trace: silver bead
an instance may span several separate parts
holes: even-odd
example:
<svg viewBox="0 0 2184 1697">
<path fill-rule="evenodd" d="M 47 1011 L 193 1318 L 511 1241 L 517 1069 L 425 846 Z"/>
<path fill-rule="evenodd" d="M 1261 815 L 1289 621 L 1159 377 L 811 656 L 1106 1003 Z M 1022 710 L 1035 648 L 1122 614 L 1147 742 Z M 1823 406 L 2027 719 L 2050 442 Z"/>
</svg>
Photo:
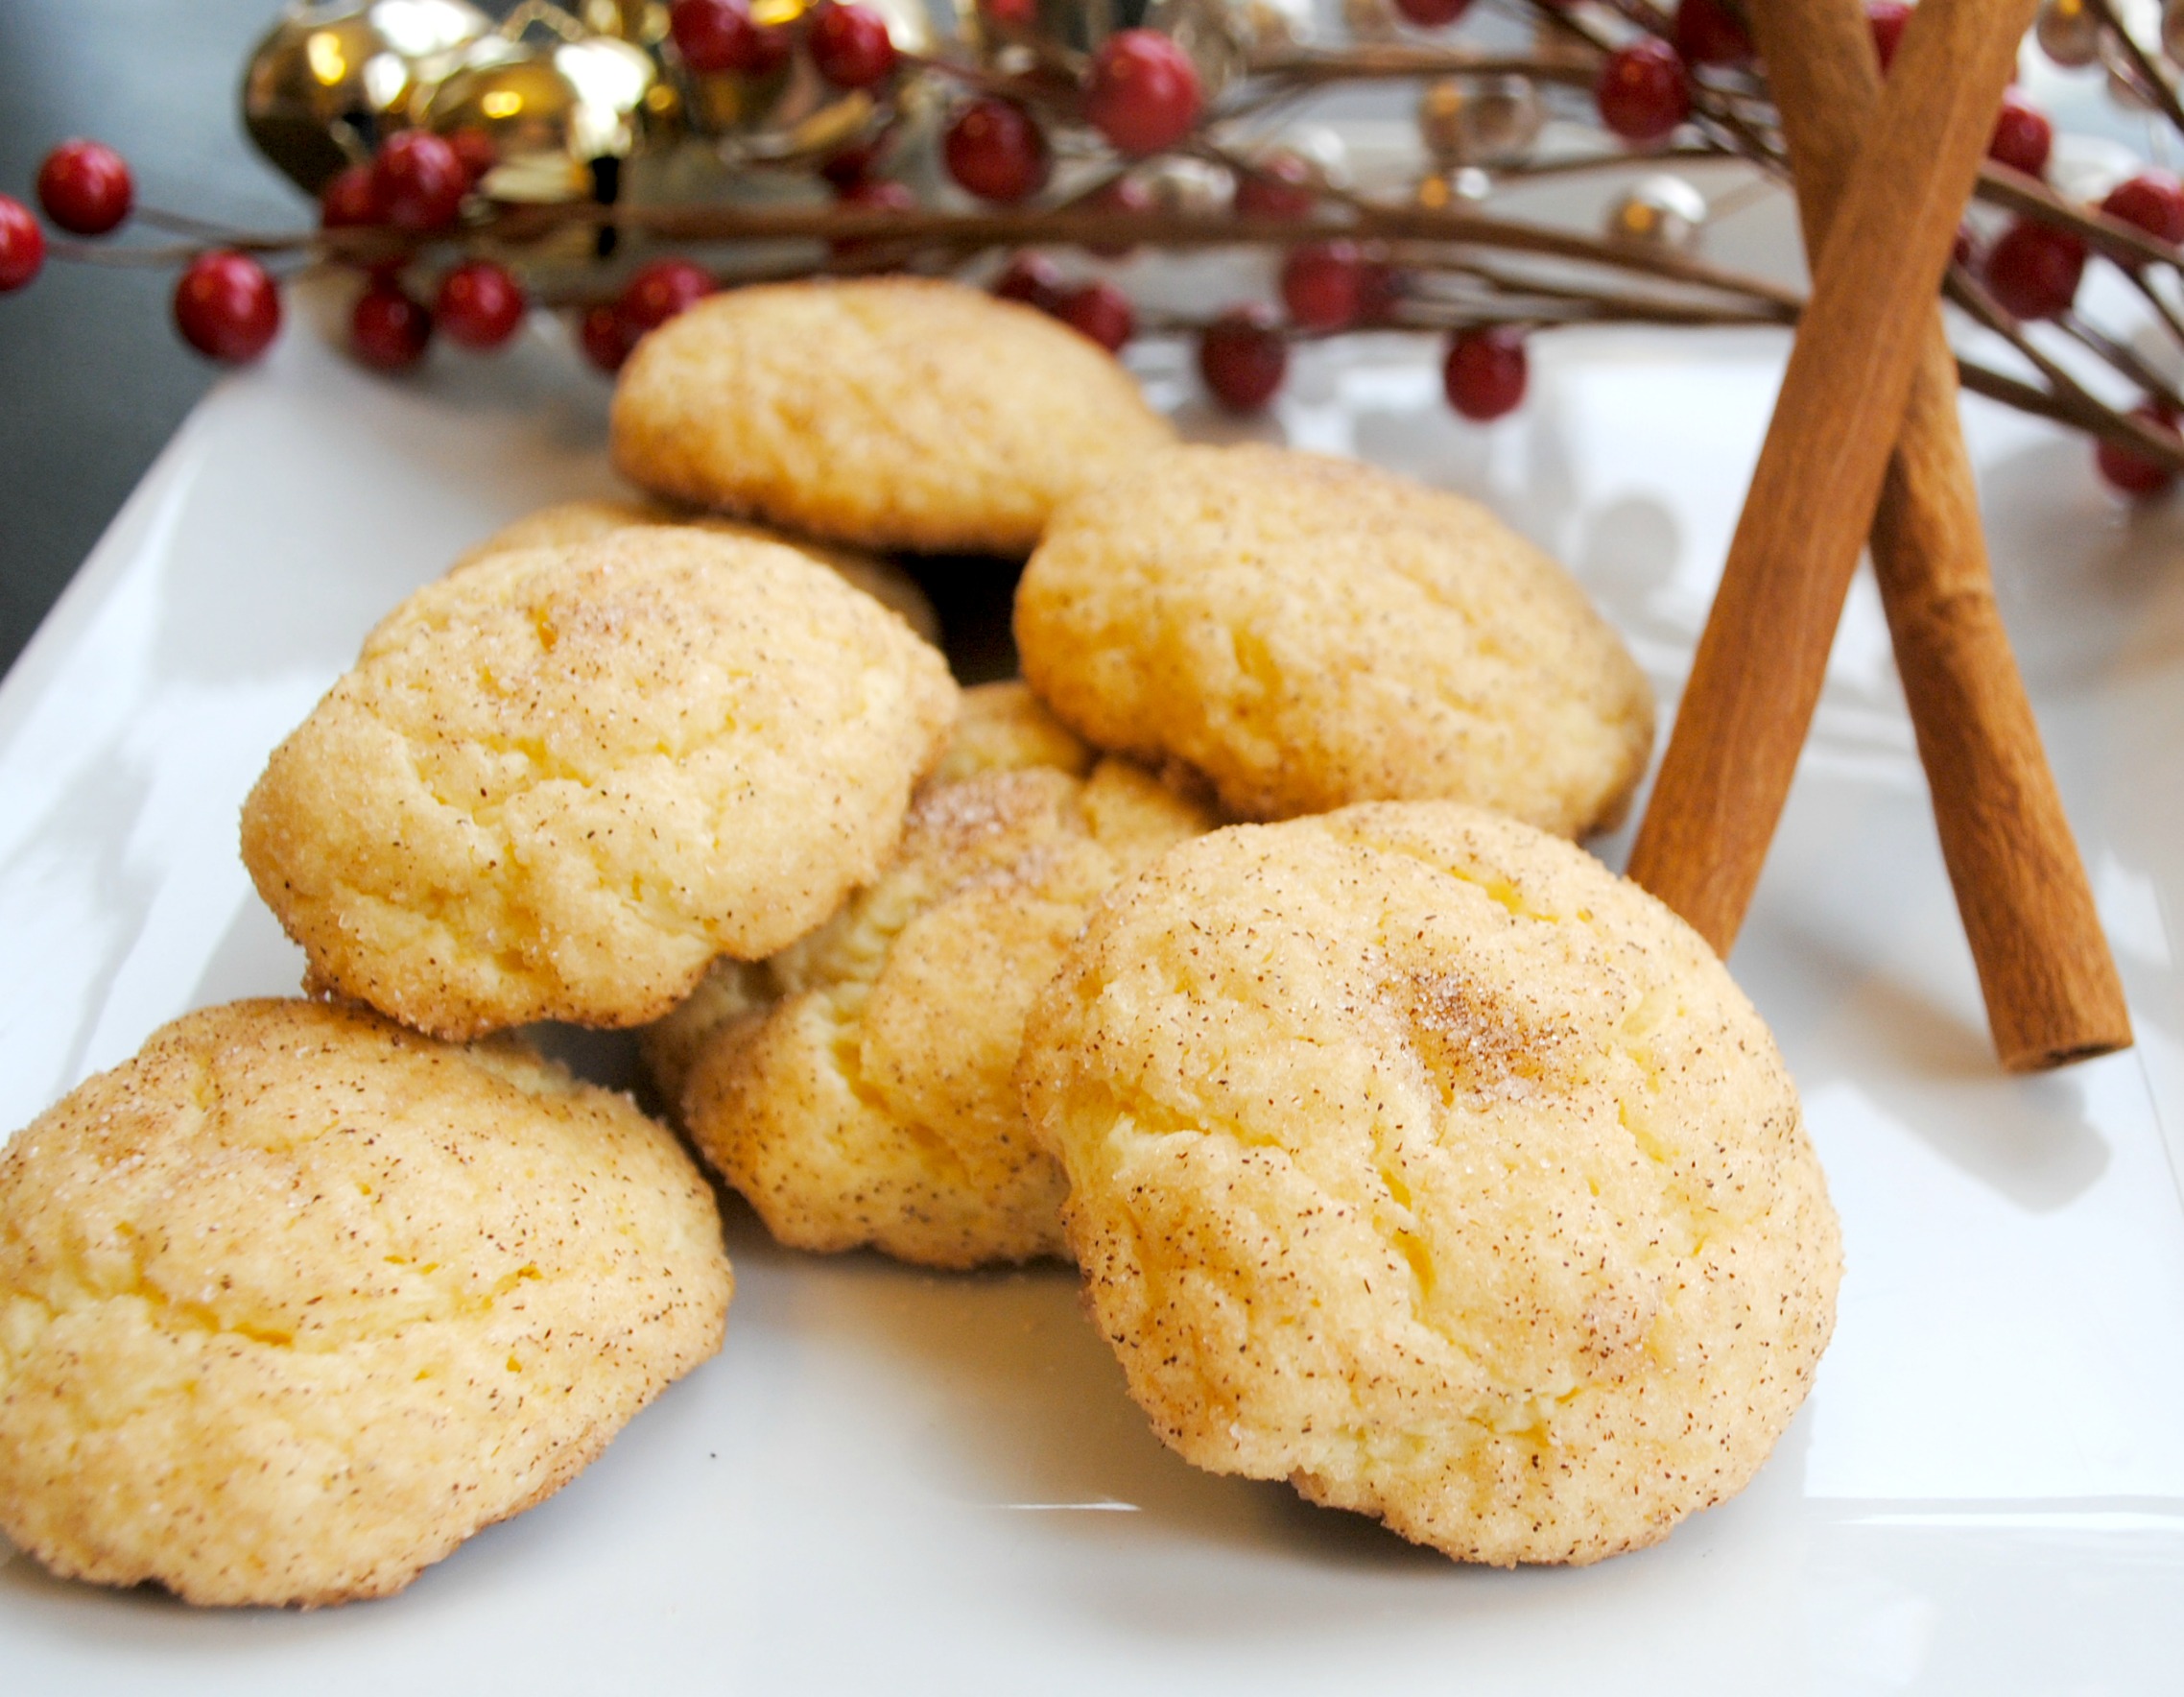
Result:
<svg viewBox="0 0 2184 1697">
<path fill-rule="evenodd" d="M 1525 156 L 1538 135 L 1545 115 L 1536 88 L 1526 77 L 1505 75 L 1480 78 L 1447 77 L 1426 86 L 1416 113 L 1421 139 L 1436 166 L 1443 170 L 1464 165 L 1490 166 L 1511 163 Z"/>
<path fill-rule="evenodd" d="M 1348 145 L 1340 130 L 1328 124 L 1301 123 L 1287 128 L 1280 132 L 1280 145 L 1306 161 L 1321 183 L 1339 189 L 1347 188 L 1352 180 Z"/>
<path fill-rule="evenodd" d="M 1460 203 L 1483 203 L 1491 192 L 1492 182 L 1486 173 L 1475 167 L 1463 167 L 1445 172 L 1430 171 L 1419 179 L 1413 192 L 1413 203 L 1422 209 L 1436 211 L 1449 209 Z"/>
<path fill-rule="evenodd" d="M 2106 91 L 2109 99 L 2122 108 L 2134 112 L 2150 110 L 2154 104 L 2152 96 L 2143 88 L 2136 67 L 2126 50 L 2110 36 L 2104 34 L 2100 50 L 2100 59 L 2107 68 Z"/>
<path fill-rule="evenodd" d="M 1397 20 L 1389 0 L 1341 0 L 1341 12 L 1343 25 L 1353 40 L 1362 43 L 1386 43 L 1397 39 L 1399 35 Z"/>
<path fill-rule="evenodd" d="M 2101 54 L 2101 26 L 2088 0 L 2047 0 L 2040 10 L 2035 26 L 2035 38 L 2043 53 L 2059 67 L 2079 68 L 2093 64 Z"/>
<path fill-rule="evenodd" d="M 1234 186 L 1228 172 L 1206 161 L 1185 157 L 1167 156 L 1157 159 L 1137 173 L 1151 191 L 1157 208 L 1168 213 L 1207 214 L 1226 209 L 1231 200 Z"/>
<path fill-rule="evenodd" d="M 1682 251 L 1696 246 L 1709 210 L 1704 197 L 1684 179 L 1666 174 L 1643 178 L 1611 204 L 1604 227 L 1608 236 Z"/>
</svg>

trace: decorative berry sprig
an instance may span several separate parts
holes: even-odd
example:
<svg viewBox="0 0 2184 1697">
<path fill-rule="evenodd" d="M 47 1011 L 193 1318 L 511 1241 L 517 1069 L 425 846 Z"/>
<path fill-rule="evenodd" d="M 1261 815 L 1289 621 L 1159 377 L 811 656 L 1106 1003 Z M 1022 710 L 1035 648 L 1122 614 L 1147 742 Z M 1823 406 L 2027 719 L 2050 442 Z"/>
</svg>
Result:
<svg viewBox="0 0 2184 1697">
<path fill-rule="evenodd" d="M 899 126 L 847 143 L 819 165 L 832 205 L 513 203 L 487 191 L 497 155 L 484 131 L 399 129 L 324 186 L 316 230 L 249 233 L 137 206 L 127 163 L 96 142 L 64 143 L 38 173 L 37 201 L 59 234 L 49 237 L 24 204 L 0 195 L 0 291 L 30 283 L 45 259 L 181 266 L 174 315 L 185 341 L 216 360 L 254 359 L 278 331 L 281 301 L 270 264 L 324 263 L 362 273 L 349 336 L 358 358 L 384 370 L 415 366 L 438 333 L 474 352 L 507 346 L 534 307 L 568 312 L 586 358 L 612 370 L 642 334 L 714 288 L 762 277 L 898 270 L 990 276 L 996 292 L 1049 312 L 1112 350 L 1141 336 L 1194 337 L 1206 388 L 1226 408 L 1255 411 L 1279 394 L 1294 342 L 1368 327 L 1443 336 L 1447 395 L 1460 416 L 1484 422 L 1522 403 L 1529 335 L 1574 323 L 1793 323 L 1795 295 L 1702 261 L 1677 243 L 1706 213 L 1632 202 L 1606 237 L 1489 215 L 1471 198 L 1481 186 L 1650 160 L 1738 159 L 1773 186 L 1788 183 L 1778 124 L 1737 0 L 1682 0 L 1666 12 L 1645 0 L 1520 0 L 1541 37 L 1531 53 L 1489 54 L 1434 39 L 1266 48 L 1212 96 L 1183 44 L 1151 29 L 1122 30 L 1081 54 L 1033 35 L 1037 12 L 1020 0 L 981 0 L 980 19 L 1017 58 L 926 58 L 899 49 L 878 12 L 852 3 L 824 3 L 789 24 L 759 23 L 743 0 L 675 0 L 664 53 L 687 74 L 765 80 L 801 61 L 830 88 L 884 100 L 911 77 L 953 91 L 937 128 L 937 164 L 971 205 L 927 206 L 898 176 Z M 1963 358 L 1967 388 L 2093 434 L 2103 477 L 2135 497 L 2162 491 L 2184 470 L 2176 384 L 2125 337 L 2087 321 L 2077 305 L 2089 268 L 2111 266 L 2128 280 L 2165 334 L 2184 351 L 2184 183 L 2148 166 L 2089 206 L 2071 204 L 2045 180 L 2055 138 L 2048 117 L 2013 92 L 1998 113 L 1977 226 L 1962 237 L 1947 298 L 2012 348 L 2019 370 Z M 1295 149 L 1247 143 L 1274 116 L 1338 84 L 1423 82 L 1428 144 L 1452 113 L 1456 142 L 1408 199 L 1345 189 Z M 1096 255 L 1222 247 L 1262 249 L 1277 256 L 1277 299 L 1235 302 L 1198 320 L 1141 313 L 1110 279 L 1071 280 L 1043 250 L 1075 248 Z M 2034 36 L 2061 63 L 2107 62 L 2113 79 L 2184 135 L 2184 118 L 2163 56 L 2131 38 L 2105 0 L 2051 0 Z M 594 231 L 594 252 L 673 247 L 608 289 L 544 258 L 573 228 Z M 1507 89 L 1515 144 L 1465 156 L 1466 89 Z M 1544 102 L 1596 124 L 1600 146 L 1543 157 L 1530 145 Z M 1461 23 L 1471 0 L 1391 0 L 1409 27 L 1437 33 Z M 1910 10 L 1895 0 L 1868 0 L 1875 50 L 1886 66 Z M 132 219 L 177 239 L 149 247 L 93 243 Z M 1212 185 L 1205 203 L 1175 203 L 1174 172 Z"/>
</svg>

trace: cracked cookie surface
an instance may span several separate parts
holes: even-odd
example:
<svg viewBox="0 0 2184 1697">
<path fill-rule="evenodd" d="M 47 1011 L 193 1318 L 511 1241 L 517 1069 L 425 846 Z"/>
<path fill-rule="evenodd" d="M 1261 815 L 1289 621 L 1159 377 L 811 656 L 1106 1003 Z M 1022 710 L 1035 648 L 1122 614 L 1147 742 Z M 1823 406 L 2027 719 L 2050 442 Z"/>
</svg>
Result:
<svg viewBox="0 0 2184 1697">
<path fill-rule="evenodd" d="M 276 751 L 243 809 L 243 855 L 260 893 L 308 955 L 313 982 L 450 1040 L 549 1017 L 609 1027 L 654 1019 L 689 993 L 716 955 L 761 959 L 819 923 L 879 868 L 896 836 L 913 783 L 940 754 L 958 697 L 939 653 L 830 571 L 790 548 L 689 529 L 621 529 L 587 544 L 494 555 L 416 592 L 371 633 L 356 665 Z"/>
<path fill-rule="evenodd" d="M 1061 1155 L 1071 1185 L 1065 1216 L 1095 1316 L 1163 1440 L 1201 1468 L 1291 1482 L 1313 1500 L 1376 1515 L 1406 1537 L 1481 1563 L 1585 1562 L 1646 1544 L 1748 1482 L 1802 1400 L 1833 1324 L 1840 1235 L 1790 1080 L 1764 1024 L 1700 939 L 1660 904 L 1569 844 L 1474 808 L 1430 802 L 1362 805 L 1315 819 L 1222 830 L 1179 848 L 1104 901 L 1027 1026 L 1020 1073 L 1033 1130 Z"/>
<path fill-rule="evenodd" d="M 556 503 L 510 522 L 458 558 L 450 571 L 460 571 L 494 555 L 537 547 L 560 547 L 593 541 L 620 530 L 642 526 L 684 526 L 744 539 L 774 542 L 796 549 L 829 566 L 847 582 L 898 613 L 922 638 L 938 646 L 942 636 L 937 612 L 915 579 L 893 562 L 864 551 L 818 543 L 718 515 L 698 514 L 658 502 L 596 498 Z"/>
<path fill-rule="evenodd" d="M 878 548 L 1027 554 L 1060 498 L 1173 442 L 1173 429 L 1146 404 L 1133 378 L 1103 348 L 1038 311 L 949 281 L 890 277 L 749 286 L 709 297 L 644 338 L 621 372 L 612 404 L 611 447 L 617 469 L 640 486 L 670 498 L 776 523 L 802 534 Z"/>
<path fill-rule="evenodd" d="M 1277 820 L 1372 800 L 1451 799 L 1488 807 L 1567 836 L 1609 827 L 1622 814 L 1652 746 L 1651 689 L 1620 639 L 1563 568 L 1476 503 L 1353 462 L 1256 445 L 1178 447 L 1060 508 L 1027 569 L 1015 604 L 1015 632 L 1025 677 L 1065 723 L 1096 744 L 1157 766 L 1178 759 L 1204 773 L 1232 817 Z"/>
<path fill-rule="evenodd" d="M 391 1593 L 475 1532 L 545 1497 L 582 1469 L 641 1406 L 719 1348 L 731 1283 L 711 1192 L 671 1134 L 616 1095 L 578 1082 L 510 1041 L 460 1049 L 408 1033 L 360 1009 L 263 1000 L 202 1010 L 161 1029 L 130 1063 L 87 1082 L 14 1137 L 0 1158 L 0 1530 L 58 1573 L 114 1586 L 154 1581 L 196 1604 L 316 1604 Z"/>
<path fill-rule="evenodd" d="M 1019 684 L 967 691 L 964 722 L 938 776 L 920 791 L 890 867 L 824 926 L 765 964 L 718 966 L 693 1001 L 648 1034 L 647 1056 L 703 1155 L 752 1204 L 777 1238 L 795 1247 L 831 1252 L 870 1244 L 902 1259 L 949 1269 L 1063 1254 L 1060 1166 L 1029 1137 L 1012 1078 L 1024 1017 L 1101 893 L 1213 821 L 1128 761 L 1099 758 L 1045 716 Z"/>
</svg>

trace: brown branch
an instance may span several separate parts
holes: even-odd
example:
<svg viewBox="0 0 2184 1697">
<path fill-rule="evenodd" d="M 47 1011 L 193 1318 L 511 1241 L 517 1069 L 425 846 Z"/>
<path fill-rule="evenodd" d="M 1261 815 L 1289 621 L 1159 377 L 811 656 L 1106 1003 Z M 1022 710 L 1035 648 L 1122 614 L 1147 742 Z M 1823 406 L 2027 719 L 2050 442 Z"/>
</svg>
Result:
<svg viewBox="0 0 2184 1697">
<path fill-rule="evenodd" d="M 2177 266 L 2184 261 L 2184 252 L 2140 228 L 2097 210 L 2082 208 L 2065 200 L 2042 180 L 1989 159 L 1983 166 L 1977 191 L 1978 199 L 2070 230 L 2122 266 L 2150 262 Z"/>
<path fill-rule="evenodd" d="M 1535 55 L 1489 55 L 1460 48 L 1376 44 L 1338 49 L 1291 48 L 1253 57 L 1246 62 L 1248 75 L 1317 86 L 1341 82 L 1505 75 L 1590 89 L 1597 78 L 1597 67 Z"/>
<path fill-rule="evenodd" d="M 2126 28 L 2107 0 L 2086 0 L 2099 20 L 2122 46 L 2146 92 L 2159 105 L 2168 120 L 2180 131 L 2184 131 L 2184 105 L 2180 105 L 2177 93 L 2159 67 Z"/>
</svg>

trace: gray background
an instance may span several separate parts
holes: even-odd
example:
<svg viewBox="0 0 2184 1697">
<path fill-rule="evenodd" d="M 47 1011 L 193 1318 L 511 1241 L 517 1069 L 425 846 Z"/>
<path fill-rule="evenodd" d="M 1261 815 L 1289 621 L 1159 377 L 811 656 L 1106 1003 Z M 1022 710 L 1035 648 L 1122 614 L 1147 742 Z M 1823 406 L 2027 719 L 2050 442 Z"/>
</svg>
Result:
<svg viewBox="0 0 2184 1697">
<path fill-rule="evenodd" d="M 172 271 L 107 269 L 50 262 L 29 290 L 0 298 L 0 669 L 11 663 L 146 467 L 217 372 L 178 342 L 169 320 Z M 308 217 L 307 203 L 253 154 L 241 129 L 237 94 L 249 50 L 280 11 L 280 0 L 0 0 L 0 190 L 31 203 L 33 176 L 49 146 L 65 137 L 88 134 L 120 149 L 134 169 L 140 201 L 237 222 L 284 226 Z"/>
</svg>

